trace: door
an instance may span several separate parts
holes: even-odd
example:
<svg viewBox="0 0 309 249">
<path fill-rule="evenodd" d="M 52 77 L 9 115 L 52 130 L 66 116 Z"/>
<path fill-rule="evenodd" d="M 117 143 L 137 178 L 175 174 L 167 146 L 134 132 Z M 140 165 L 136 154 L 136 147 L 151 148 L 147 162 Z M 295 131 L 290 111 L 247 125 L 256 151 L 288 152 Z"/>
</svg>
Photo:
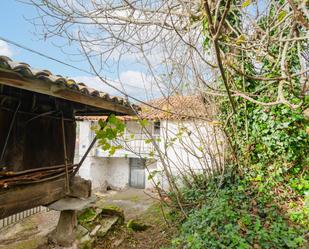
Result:
<svg viewBox="0 0 309 249">
<path fill-rule="evenodd" d="M 144 189 L 145 187 L 145 161 L 144 159 L 136 158 L 130 158 L 130 186 L 134 188 L 139 188 Z"/>
</svg>

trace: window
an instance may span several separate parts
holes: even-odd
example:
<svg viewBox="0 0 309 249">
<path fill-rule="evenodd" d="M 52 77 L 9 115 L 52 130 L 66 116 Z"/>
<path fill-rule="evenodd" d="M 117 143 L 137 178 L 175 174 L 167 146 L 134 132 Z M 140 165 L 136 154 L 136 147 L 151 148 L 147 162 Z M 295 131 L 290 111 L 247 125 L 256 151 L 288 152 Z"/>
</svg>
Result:
<svg viewBox="0 0 309 249">
<path fill-rule="evenodd" d="M 155 121 L 154 124 L 154 135 L 160 135 L 160 121 Z"/>
<path fill-rule="evenodd" d="M 96 127 L 96 123 L 93 121 L 91 121 L 90 124 L 89 139 L 90 144 L 91 143 L 95 137 L 96 135 L 96 131 L 95 133 Z"/>
</svg>

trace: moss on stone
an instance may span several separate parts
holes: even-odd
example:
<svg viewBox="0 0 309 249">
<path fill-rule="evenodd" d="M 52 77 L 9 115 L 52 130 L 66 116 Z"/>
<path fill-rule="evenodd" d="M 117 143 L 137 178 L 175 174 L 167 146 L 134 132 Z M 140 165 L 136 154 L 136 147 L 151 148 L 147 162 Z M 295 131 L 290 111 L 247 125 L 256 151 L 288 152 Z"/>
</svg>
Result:
<svg viewBox="0 0 309 249">
<path fill-rule="evenodd" d="M 132 219 L 130 220 L 129 220 L 127 224 L 127 228 L 132 230 L 135 231 L 144 231 L 148 228 L 150 227 L 147 225 Z"/>
<path fill-rule="evenodd" d="M 124 222 L 124 211 L 120 208 L 118 206 L 110 205 L 108 206 L 106 206 L 101 209 L 101 216 L 118 216 L 119 218 L 119 222 L 122 223 Z"/>
<path fill-rule="evenodd" d="M 94 208 L 88 208 L 86 209 L 79 215 L 78 216 L 78 221 L 80 224 L 84 224 L 90 222 L 91 222 L 96 219 L 97 213 Z"/>
<path fill-rule="evenodd" d="M 96 242 L 95 238 L 91 238 L 88 233 L 87 235 L 86 235 L 82 238 L 81 238 L 79 246 L 80 249 L 92 249 L 94 246 Z"/>
</svg>

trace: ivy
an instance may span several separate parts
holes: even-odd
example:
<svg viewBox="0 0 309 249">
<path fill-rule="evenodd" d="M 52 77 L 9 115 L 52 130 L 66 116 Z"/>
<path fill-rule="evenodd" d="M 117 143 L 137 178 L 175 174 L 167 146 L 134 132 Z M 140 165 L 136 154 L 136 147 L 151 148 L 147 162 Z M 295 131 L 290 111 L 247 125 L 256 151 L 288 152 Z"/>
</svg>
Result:
<svg viewBox="0 0 309 249">
<path fill-rule="evenodd" d="M 295 77 L 283 86 L 283 95 L 289 103 L 300 105 L 298 108 L 292 108 L 286 104 L 268 105 L 259 105 L 239 97 L 234 97 L 236 105 L 236 111 L 231 115 L 232 111 L 227 98 L 217 97 L 216 101 L 220 109 L 219 118 L 221 123 L 227 124 L 224 128 L 232 143 L 233 153 L 238 156 L 230 160 L 225 164 L 226 173 L 220 178 L 206 179 L 202 175 L 200 182 L 195 181 L 190 187 L 185 187 L 181 190 L 184 206 L 189 216 L 180 225 L 180 233 L 173 241 L 173 248 L 188 248 L 192 249 L 215 248 L 309 248 L 306 233 L 309 229 L 309 146 L 309 135 L 308 128 L 309 124 L 303 113 L 309 106 L 309 96 L 300 96 L 301 86 L 299 77 Z M 261 78 L 274 78 L 282 76 L 280 63 L 275 63 L 280 59 L 279 55 L 282 51 L 278 43 L 274 42 L 268 45 L 269 55 L 257 59 L 254 53 L 247 53 L 244 49 L 239 57 L 234 57 L 233 63 L 244 71 L 246 75 L 262 76 Z M 270 82 L 246 78 L 227 69 L 226 73 L 235 92 L 240 91 L 260 102 L 264 103 L 277 101 L 279 81 Z M 261 30 L 268 32 L 269 24 L 284 21 L 287 14 L 286 10 L 282 9 L 277 13 L 277 6 L 273 3 L 268 14 L 260 17 L 257 24 Z M 285 58 L 285 70 L 290 74 L 294 74 L 300 71 L 300 63 L 295 43 L 291 43 Z M 227 32 L 220 37 L 220 48 L 227 58 L 230 47 L 225 44 L 234 40 L 238 46 L 242 46 L 248 39 L 243 33 L 236 36 Z M 272 28 L 268 36 L 275 37 L 280 33 L 283 38 L 287 38 L 290 32 L 289 25 L 282 29 Z M 202 23 L 205 37 L 203 46 L 205 50 L 210 49 L 210 43 L 207 20 Z M 238 28 L 241 21 L 237 14 L 233 15 L 228 14 L 227 19 L 234 28 Z M 241 1 L 241 8 L 250 7 L 251 1 Z M 218 78 L 217 81 L 224 90 L 222 79 Z M 282 5 L 286 2 L 279 0 L 276 4 Z M 241 52 L 234 50 L 234 55 Z M 175 199 L 171 193 L 171 200 Z"/>
<path fill-rule="evenodd" d="M 200 193 L 206 201 L 200 209 L 194 209 L 190 214 L 188 218 L 181 226 L 181 231 L 179 236 L 173 240 L 173 248 L 194 248 L 198 249 L 205 248 L 292 248 L 302 248 L 306 243 L 304 237 L 306 230 L 298 225 L 291 225 L 288 220 L 282 217 L 279 209 L 275 206 L 265 206 L 260 199 L 255 200 L 249 195 L 245 189 L 241 190 L 236 186 L 243 185 L 240 181 L 236 183 L 219 190 L 217 198 L 209 198 Z M 185 192 L 185 198 L 192 201 L 192 197 L 196 200 L 196 193 L 190 192 Z M 210 186 L 209 191 L 213 190 Z"/>
</svg>

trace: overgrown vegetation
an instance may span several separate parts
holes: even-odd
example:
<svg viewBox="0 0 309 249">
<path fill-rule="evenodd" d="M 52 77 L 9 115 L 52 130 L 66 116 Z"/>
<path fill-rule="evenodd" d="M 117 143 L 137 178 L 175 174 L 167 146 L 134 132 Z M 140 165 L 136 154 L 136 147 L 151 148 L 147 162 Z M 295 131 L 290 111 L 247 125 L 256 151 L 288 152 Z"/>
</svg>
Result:
<svg viewBox="0 0 309 249">
<path fill-rule="evenodd" d="M 55 35 L 67 37 L 69 44 L 76 41 L 82 48 L 83 54 L 98 78 L 107 85 L 100 73 L 108 58 L 116 52 L 119 59 L 118 68 L 122 68 L 121 57 L 125 54 L 136 55 L 136 60 L 143 62 L 151 77 L 150 85 L 157 85 L 161 94 L 167 98 L 176 93 L 201 95 L 208 106 L 214 105 L 216 116 L 210 123 L 214 126 L 215 146 L 201 128 L 195 127 L 194 131 L 181 131 L 164 144 L 165 150 L 156 149 L 171 191 L 170 196 L 172 203 L 167 203 L 177 211 L 180 219 L 180 235 L 173 240 L 173 247 L 194 249 L 215 248 L 308 248 L 309 211 L 308 140 L 308 122 L 303 114 L 309 108 L 308 91 L 308 1 L 290 0 L 251 0 L 155 1 L 154 5 L 146 1 L 105 1 L 86 3 L 81 0 L 69 1 L 41 0 L 36 3 L 44 29 L 44 38 Z M 108 122 L 100 122 L 101 130 L 97 132 L 101 147 L 113 154 L 118 147 L 112 146 L 111 140 L 122 134 L 125 127 L 112 115 Z M 173 150 L 176 143 L 184 153 L 190 153 L 195 160 L 178 160 L 184 165 L 179 165 L 167 155 L 167 149 Z M 223 132 L 225 134 L 228 153 L 220 153 L 227 149 L 219 144 Z M 191 119 L 198 123 L 201 117 L 192 115 Z M 192 168 L 202 168 L 199 176 Z M 153 55 L 162 53 L 162 57 L 154 59 Z M 180 143 L 184 136 L 190 143 Z M 138 101 L 136 96 L 124 95 Z M 217 147 L 212 153 L 210 147 Z M 147 126 L 142 120 L 141 126 Z M 95 56 L 100 63 L 96 64 Z M 179 169 L 176 174 L 173 168 Z"/>
<path fill-rule="evenodd" d="M 233 133 L 233 144 L 237 150 L 237 160 L 226 173 L 223 180 L 219 177 L 215 179 L 203 181 L 188 188 L 182 190 L 184 203 L 195 204 L 188 209 L 188 218 L 181 224 L 180 235 L 173 242 L 173 248 L 189 248 L 193 249 L 204 248 L 307 248 L 308 244 L 309 216 L 308 136 L 305 128 L 309 126 L 302 113 L 309 103 L 306 99 L 304 107 L 293 110 L 284 105 L 280 105 L 272 107 L 262 107 L 248 102 L 246 106 L 238 104 L 238 111 L 233 118 L 229 132 Z"/>
<path fill-rule="evenodd" d="M 309 106 L 308 96 L 302 94 L 302 85 L 299 78 L 294 78 L 283 82 L 278 80 L 271 86 L 264 87 L 261 80 L 257 77 L 245 77 L 241 73 L 223 72 L 229 80 L 228 83 L 254 97 L 254 102 L 240 97 L 233 98 L 232 104 L 222 97 L 217 98 L 221 114 L 221 121 L 225 124 L 223 128 L 229 139 L 232 157 L 226 167 L 225 174 L 214 179 L 206 179 L 202 176 L 202 180 L 182 190 L 184 207 L 187 207 L 188 216 L 181 225 L 179 236 L 173 240 L 173 248 L 188 248 L 192 249 L 209 248 L 308 248 L 309 214 L 309 201 L 308 146 L 309 142 L 308 129 L 308 122 L 303 114 Z M 240 66 L 246 75 L 261 75 L 261 78 L 272 78 L 299 72 L 301 61 L 297 54 L 297 43 L 287 44 L 283 47 L 278 44 L 272 44 L 269 48 L 269 52 L 273 58 L 265 56 L 260 60 L 256 60 L 256 54 L 239 49 L 232 48 L 221 42 L 234 38 L 226 35 L 220 39 L 221 49 L 226 53 L 233 53 L 233 62 Z M 257 23 L 260 29 L 266 32 L 267 24 L 277 18 L 280 23 L 286 14 L 285 9 L 278 13 L 277 8 L 284 5 L 286 1 L 278 1 L 270 8 L 269 15 L 261 18 Z M 271 36 L 275 36 L 277 32 L 282 32 L 282 37 L 289 37 L 290 31 L 304 32 L 300 26 L 295 25 L 293 31 L 286 27 L 273 29 Z M 209 19 L 204 26 L 206 30 L 205 50 L 209 42 Z M 238 17 L 227 15 L 227 19 L 233 24 L 240 22 Z M 220 77 L 219 81 L 223 90 L 226 79 Z M 280 98 L 279 94 L 285 100 L 281 103 L 276 103 Z M 243 41 L 236 37 L 240 47 Z M 285 54 L 279 57 L 280 51 Z M 245 6 L 251 4 L 249 0 Z M 288 51 L 285 46 L 290 46 Z"/>
</svg>

